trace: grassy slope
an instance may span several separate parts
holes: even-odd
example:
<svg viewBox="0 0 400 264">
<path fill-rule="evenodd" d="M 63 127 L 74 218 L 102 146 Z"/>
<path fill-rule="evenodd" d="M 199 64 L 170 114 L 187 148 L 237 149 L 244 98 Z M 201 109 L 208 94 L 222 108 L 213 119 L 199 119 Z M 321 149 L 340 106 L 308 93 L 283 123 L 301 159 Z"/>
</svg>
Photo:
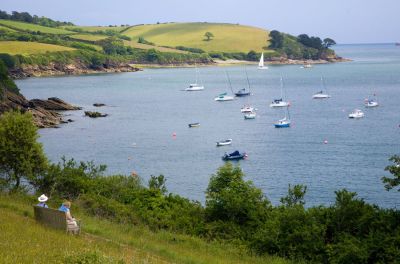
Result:
<svg viewBox="0 0 400 264">
<path fill-rule="evenodd" d="M 67 259 L 80 257 L 95 253 L 103 258 L 103 262 L 109 258 L 113 260 L 123 259 L 128 263 L 151 263 L 217 263 L 221 264 L 228 263 L 290 263 L 280 258 L 272 257 L 254 257 L 248 256 L 242 251 L 232 246 L 212 242 L 208 243 L 196 238 L 164 232 L 153 233 L 142 227 L 113 224 L 109 222 L 86 216 L 73 206 L 72 211 L 82 220 L 84 228 L 82 235 L 78 237 L 67 235 L 63 232 L 46 228 L 36 223 L 33 219 L 32 204 L 36 203 L 32 198 L 0 195 L 0 233 L 2 238 L 0 242 L 0 260 L 10 263 L 36 263 L 62 263 Z"/>
<path fill-rule="evenodd" d="M 96 41 L 105 39 L 109 36 L 102 35 L 86 34 L 75 34 L 70 36 L 71 38 L 79 40 Z"/>
<path fill-rule="evenodd" d="M 15 21 L 7 20 L 0 20 L 0 24 L 4 26 L 8 26 L 14 28 L 25 31 L 39 31 L 43 33 L 54 34 L 72 34 L 73 32 L 58 28 L 54 28 L 41 26 L 40 25 L 27 23 Z"/>
<path fill-rule="evenodd" d="M 167 24 L 145 25 L 132 27 L 122 33 L 136 40 L 142 36 L 148 41 L 155 43 L 157 45 L 169 46 L 173 47 L 178 46 L 183 46 L 202 49 L 206 51 L 246 52 L 253 50 L 260 52 L 264 46 L 267 46 L 267 39 L 269 32 L 265 30 L 253 27 L 230 24 L 204 23 L 171 23 Z M 204 41 L 204 33 L 211 32 L 215 37 L 210 41 Z"/>
<path fill-rule="evenodd" d="M 56 45 L 48 44 L 33 42 L 11 41 L 0 41 L 0 53 L 7 53 L 12 55 L 19 54 L 26 55 L 42 53 L 50 52 L 65 51 L 71 51 L 75 50 L 75 49 L 68 47 Z"/>
<path fill-rule="evenodd" d="M 114 31 L 119 32 L 129 27 L 119 27 L 121 26 L 116 27 L 98 26 L 63 26 L 62 28 L 67 30 L 72 29 L 80 29 L 84 31 L 91 32 L 101 31 L 110 30 Z"/>
<path fill-rule="evenodd" d="M 10 28 L 5 26 L 0 25 L 0 30 L 10 31 L 11 32 L 15 32 L 16 30 Z"/>
<path fill-rule="evenodd" d="M 183 53 L 187 53 L 189 52 L 170 48 L 161 47 L 139 43 L 136 41 L 124 41 L 124 43 L 125 45 L 133 47 L 133 48 L 144 49 L 144 50 L 153 49 L 157 50 L 161 52 L 166 52 Z"/>
</svg>

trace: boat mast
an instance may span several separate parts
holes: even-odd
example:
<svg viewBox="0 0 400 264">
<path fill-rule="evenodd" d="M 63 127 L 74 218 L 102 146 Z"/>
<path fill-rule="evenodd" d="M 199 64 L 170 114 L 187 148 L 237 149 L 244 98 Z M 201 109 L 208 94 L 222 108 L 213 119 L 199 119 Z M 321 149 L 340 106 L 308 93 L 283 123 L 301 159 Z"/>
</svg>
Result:
<svg viewBox="0 0 400 264">
<path fill-rule="evenodd" d="M 227 71 L 225 71 L 228 81 L 230 89 L 232 93 L 233 94 L 235 93 L 233 92 L 231 83 L 229 75 Z"/>
<path fill-rule="evenodd" d="M 247 72 L 247 69 L 245 65 L 244 67 L 247 80 L 248 88 L 250 93 L 250 84 Z"/>
</svg>

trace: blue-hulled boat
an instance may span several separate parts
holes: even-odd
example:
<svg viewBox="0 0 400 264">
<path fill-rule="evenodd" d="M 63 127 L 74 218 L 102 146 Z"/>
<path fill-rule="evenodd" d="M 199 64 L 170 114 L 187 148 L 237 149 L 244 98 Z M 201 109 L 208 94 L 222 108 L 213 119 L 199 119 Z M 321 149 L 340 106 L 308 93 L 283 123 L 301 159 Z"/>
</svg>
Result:
<svg viewBox="0 0 400 264">
<path fill-rule="evenodd" d="M 232 160 L 236 160 L 243 159 L 248 156 L 247 155 L 246 153 L 241 153 L 237 150 L 229 154 L 227 153 L 226 152 L 222 158 L 223 160 L 227 161 Z"/>
<path fill-rule="evenodd" d="M 234 94 L 238 97 L 242 97 L 251 95 L 250 94 L 250 91 L 246 90 L 246 88 L 242 88 L 244 89 L 241 89 L 237 92 Z"/>
</svg>

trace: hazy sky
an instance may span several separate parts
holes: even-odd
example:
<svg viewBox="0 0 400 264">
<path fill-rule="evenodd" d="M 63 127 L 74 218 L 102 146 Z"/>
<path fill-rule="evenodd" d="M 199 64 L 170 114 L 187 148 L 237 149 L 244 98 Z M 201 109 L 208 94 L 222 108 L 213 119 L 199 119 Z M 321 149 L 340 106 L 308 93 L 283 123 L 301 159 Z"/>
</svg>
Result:
<svg viewBox="0 0 400 264">
<path fill-rule="evenodd" d="M 267 29 L 275 29 L 295 35 L 303 33 L 318 36 L 322 38 L 331 37 L 339 43 L 367 43 L 400 42 L 400 0 L 290 0 L 199 0 L 195 1 L 187 0 L 81 0 L 1 0 L 0 9 L 8 11 L 26 11 L 30 13 L 49 17 L 56 20 L 69 21 L 79 25 L 142 24 L 161 22 L 224 22 L 255 26 Z"/>
</svg>

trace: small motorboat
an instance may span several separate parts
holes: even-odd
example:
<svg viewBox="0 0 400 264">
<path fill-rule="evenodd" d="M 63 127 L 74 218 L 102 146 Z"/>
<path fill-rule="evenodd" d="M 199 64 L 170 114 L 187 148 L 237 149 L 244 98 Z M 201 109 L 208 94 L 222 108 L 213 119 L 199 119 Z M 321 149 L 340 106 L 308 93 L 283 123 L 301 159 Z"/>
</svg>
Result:
<svg viewBox="0 0 400 264">
<path fill-rule="evenodd" d="M 256 109 L 254 107 L 247 105 L 245 105 L 245 106 L 241 108 L 241 112 L 244 113 L 254 112 Z"/>
<path fill-rule="evenodd" d="M 192 123 L 188 124 L 188 126 L 189 128 L 198 127 L 200 126 L 200 123 L 196 122 L 198 123 Z"/>
<path fill-rule="evenodd" d="M 330 98 L 331 96 L 329 94 L 325 93 L 321 90 L 322 91 L 320 91 L 316 93 L 311 97 L 314 99 L 321 99 Z"/>
<path fill-rule="evenodd" d="M 364 113 L 360 110 L 359 109 L 355 109 L 352 113 L 350 113 L 348 117 L 352 119 L 356 119 L 364 117 Z"/>
<path fill-rule="evenodd" d="M 250 94 L 250 91 L 246 90 L 246 88 L 242 88 L 244 89 L 241 89 L 237 92 L 234 94 L 238 97 L 242 97 L 251 95 Z"/>
<path fill-rule="evenodd" d="M 256 112 L 252 111 L 254 112 L 249 112 L 244 114 L 244 119 L 255 119 L 256 117 Z"/>
<path fill-rule="evenodd" d="M 227 93 L 223 93 L 221 94 L 214 98 L 216 99 L 213 100 L 218 101 L 229 101 L 234 100 L 234 97 L 232 96 L 227 95 Z"/>
<path fill-rule="evenodd" d="M 291 123 L 290 119 L 289 119 L 285 117 L 285 118 L 279 120 L 274 124 L 275 128 L 283 128 L 290 127 L 290 123 Z"/>
<path fill-rule="evenodd" d="M 225 140 L 216 142 L 216 146 L 222 146 L 231 145 L 232 143 L 232 139 L 227 139 Z"/>
<path fill-rule="evenodd" d="M 300 67 L 306 69 L 308 68 L 312 68 L 312 65 L 308 63 L 304 63 L 306 64 L 303 64 L 303 66 Z"/>
<path fill-rule="evenodd" d="M 204 90 L 204 86 L 200 85 L 199 86 L 196 82 L 195 84 L 190 84 L 188 88 L 185 89 L 185 91 L 199 91 Z"/>
<path fill-rule="evenodd" d="M 372 99 L 366 99 L 365 102 L 365 107 L 369 108 L 374 107 L 380 106 L 378 105 L 380 104 L 376 101 Z"/>
<path fill-rule="evenodd" d="M 286 107 L 290 105 L 290 103 L 285 101 L 284 102 L 282 98 L 280 99 L 274 99 L 274 100 L 270 105 L 270 107 L 274 108 L 275 107 Z"/>
<path fill-rule="evenodd" d="M 248 156 L 247 155 L 246 153 L 241 153 L 237 150 L 229 154 L 227 153 L 226 152 L 222 158 L 223 160 L 227 161 L 232 160 L 236 160 L 243 159 Z"/>
</svg>

